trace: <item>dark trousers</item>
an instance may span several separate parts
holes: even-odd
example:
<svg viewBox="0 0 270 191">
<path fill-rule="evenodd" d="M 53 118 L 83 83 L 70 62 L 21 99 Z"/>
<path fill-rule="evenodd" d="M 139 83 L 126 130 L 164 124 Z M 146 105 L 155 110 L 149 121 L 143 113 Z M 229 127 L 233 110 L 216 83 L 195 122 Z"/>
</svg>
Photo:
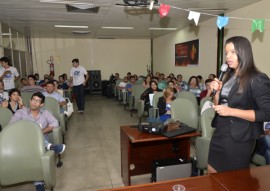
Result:
<svg viewBox="0 0 270 191">
<path fill-rule="evenodd" d="M 81 85 L 75 86 L 73 86 L 73 91 L 75 95 L 77 105 L 78 109 L 78 111 L 84 111 L 84 87 L 82 83 Z"/>
</svg>

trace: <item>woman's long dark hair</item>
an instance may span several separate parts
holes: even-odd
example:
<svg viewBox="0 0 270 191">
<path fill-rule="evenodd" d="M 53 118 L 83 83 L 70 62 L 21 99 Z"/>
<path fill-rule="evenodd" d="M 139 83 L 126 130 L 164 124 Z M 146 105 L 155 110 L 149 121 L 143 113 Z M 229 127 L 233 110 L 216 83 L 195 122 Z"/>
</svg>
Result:
<svg viewBox="0 0 270 191">
<path fill-rule="evenodd" d="M 226 40 L 226 44 L 225 46 L 230 43 L 234 44 L 234 48 L 238 58 L 239 66 L 238 64 L 239 70 L 238 74 L 239 82 L 239 87 L 238 92 L 243 92 L 243 91 L 247 86 L 250 80 L 251 79 L 259 72 L 255 65 L 253 57 L 252 49 L 251 44 L 247 38 L 240 36 L 236 36 L 230 38 Z M 224 83 L 229 80 L 232 75 L 234 75 L 234 70 L 235 69 L 229 68 L 227 72 L 226 79 L 225 77 Z"/>
</svg>

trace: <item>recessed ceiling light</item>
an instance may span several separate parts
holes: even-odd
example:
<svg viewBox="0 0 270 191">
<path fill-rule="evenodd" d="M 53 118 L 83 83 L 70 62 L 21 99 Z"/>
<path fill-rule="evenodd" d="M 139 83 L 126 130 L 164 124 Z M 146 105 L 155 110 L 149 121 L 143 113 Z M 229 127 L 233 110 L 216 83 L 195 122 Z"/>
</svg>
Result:
<svg viewBox="0 0 270 191">
<path fill-rule="evenodd" d="M 149 28 L 149 30 L 177 30 L 177 28 Z"/>
<path fill-rule="evenodd" d="M 79 26 L 65 25 L 54 25 L 54 27 L 59 28 L 88 28 L 88 26 Z"/>
<path fill-rule="evenodd" d="M 104 29 L 118 29 L 127 30 L 131 30 L 135 28 L 133 27 L 101 27 Z"/>
</svg>

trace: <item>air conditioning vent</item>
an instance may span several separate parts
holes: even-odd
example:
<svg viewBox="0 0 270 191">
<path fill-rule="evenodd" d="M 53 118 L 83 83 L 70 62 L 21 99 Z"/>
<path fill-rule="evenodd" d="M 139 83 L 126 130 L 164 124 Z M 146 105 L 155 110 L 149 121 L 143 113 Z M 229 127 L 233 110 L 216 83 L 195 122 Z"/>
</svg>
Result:
<svg viewBox="0 0 270 191">
<path fill-rule="evenodd" d="M 98 36 L 97 39 L 115 39 L 115 37 L 113 36 Z"/>
<path fill-rule="evenodd" d="M 96 7 L 82 8 L 78 7 L 80 6 L 75 6 L 68 4 L 66 4 L 66 8 L 67 12 L 82 13 L 97 13 L 99 12 L 99 8 L 101 7 Z"/>
<path fill-rule="evenodd" d="M 92 32 L 88 31 L 72 31 L 73 34 L 78 35 L 88 35 Z"/>
</svg>

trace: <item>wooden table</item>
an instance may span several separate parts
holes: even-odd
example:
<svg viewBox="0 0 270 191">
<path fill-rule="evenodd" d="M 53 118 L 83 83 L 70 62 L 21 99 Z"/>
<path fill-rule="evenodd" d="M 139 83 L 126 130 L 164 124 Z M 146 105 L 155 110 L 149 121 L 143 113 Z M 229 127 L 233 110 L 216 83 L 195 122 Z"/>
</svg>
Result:
<svg viewBox="0 0 270 191">
<path fill-rule="evenodd" d="M 256 167 L 248 169 L 234 171 L 230 171 L 226 172 L 208 175 L 220 184 L 224 186 L 227 190 L 240 191 L 269 191 L 270 189 L 270 166 L 268 165 L 269 166 L 264 166 Z"/>
<path fill-rule="evenodd" d="M 132 186 L 109 189 L 105 191 L 172 191 L 172 186 L 178 184 L 185 186 L 186 191 L 243 191 L 270 191 L 270 166 L 262 166 L 260 167 L 255 167 L 248 169 L 212 174 L 203 176 L 167 181 Z"/>
<path fill-rule="evenodd" d="M 167 138 L 163 136 L 140 132 L 136 126 L 120 126 L 121 152 L 121 173 L 124 185 L 131 185 L 130 176 L 143 174 L 150 173 L 152 169 L 151 170 L 152 161 L 154 160 L 170 158 L 179 157 L 177 158 L 189 159 L 190 155 L 190 138 L 201 135 L 197 132 L 190 133 L 172 138 Z"/>
</svg>

